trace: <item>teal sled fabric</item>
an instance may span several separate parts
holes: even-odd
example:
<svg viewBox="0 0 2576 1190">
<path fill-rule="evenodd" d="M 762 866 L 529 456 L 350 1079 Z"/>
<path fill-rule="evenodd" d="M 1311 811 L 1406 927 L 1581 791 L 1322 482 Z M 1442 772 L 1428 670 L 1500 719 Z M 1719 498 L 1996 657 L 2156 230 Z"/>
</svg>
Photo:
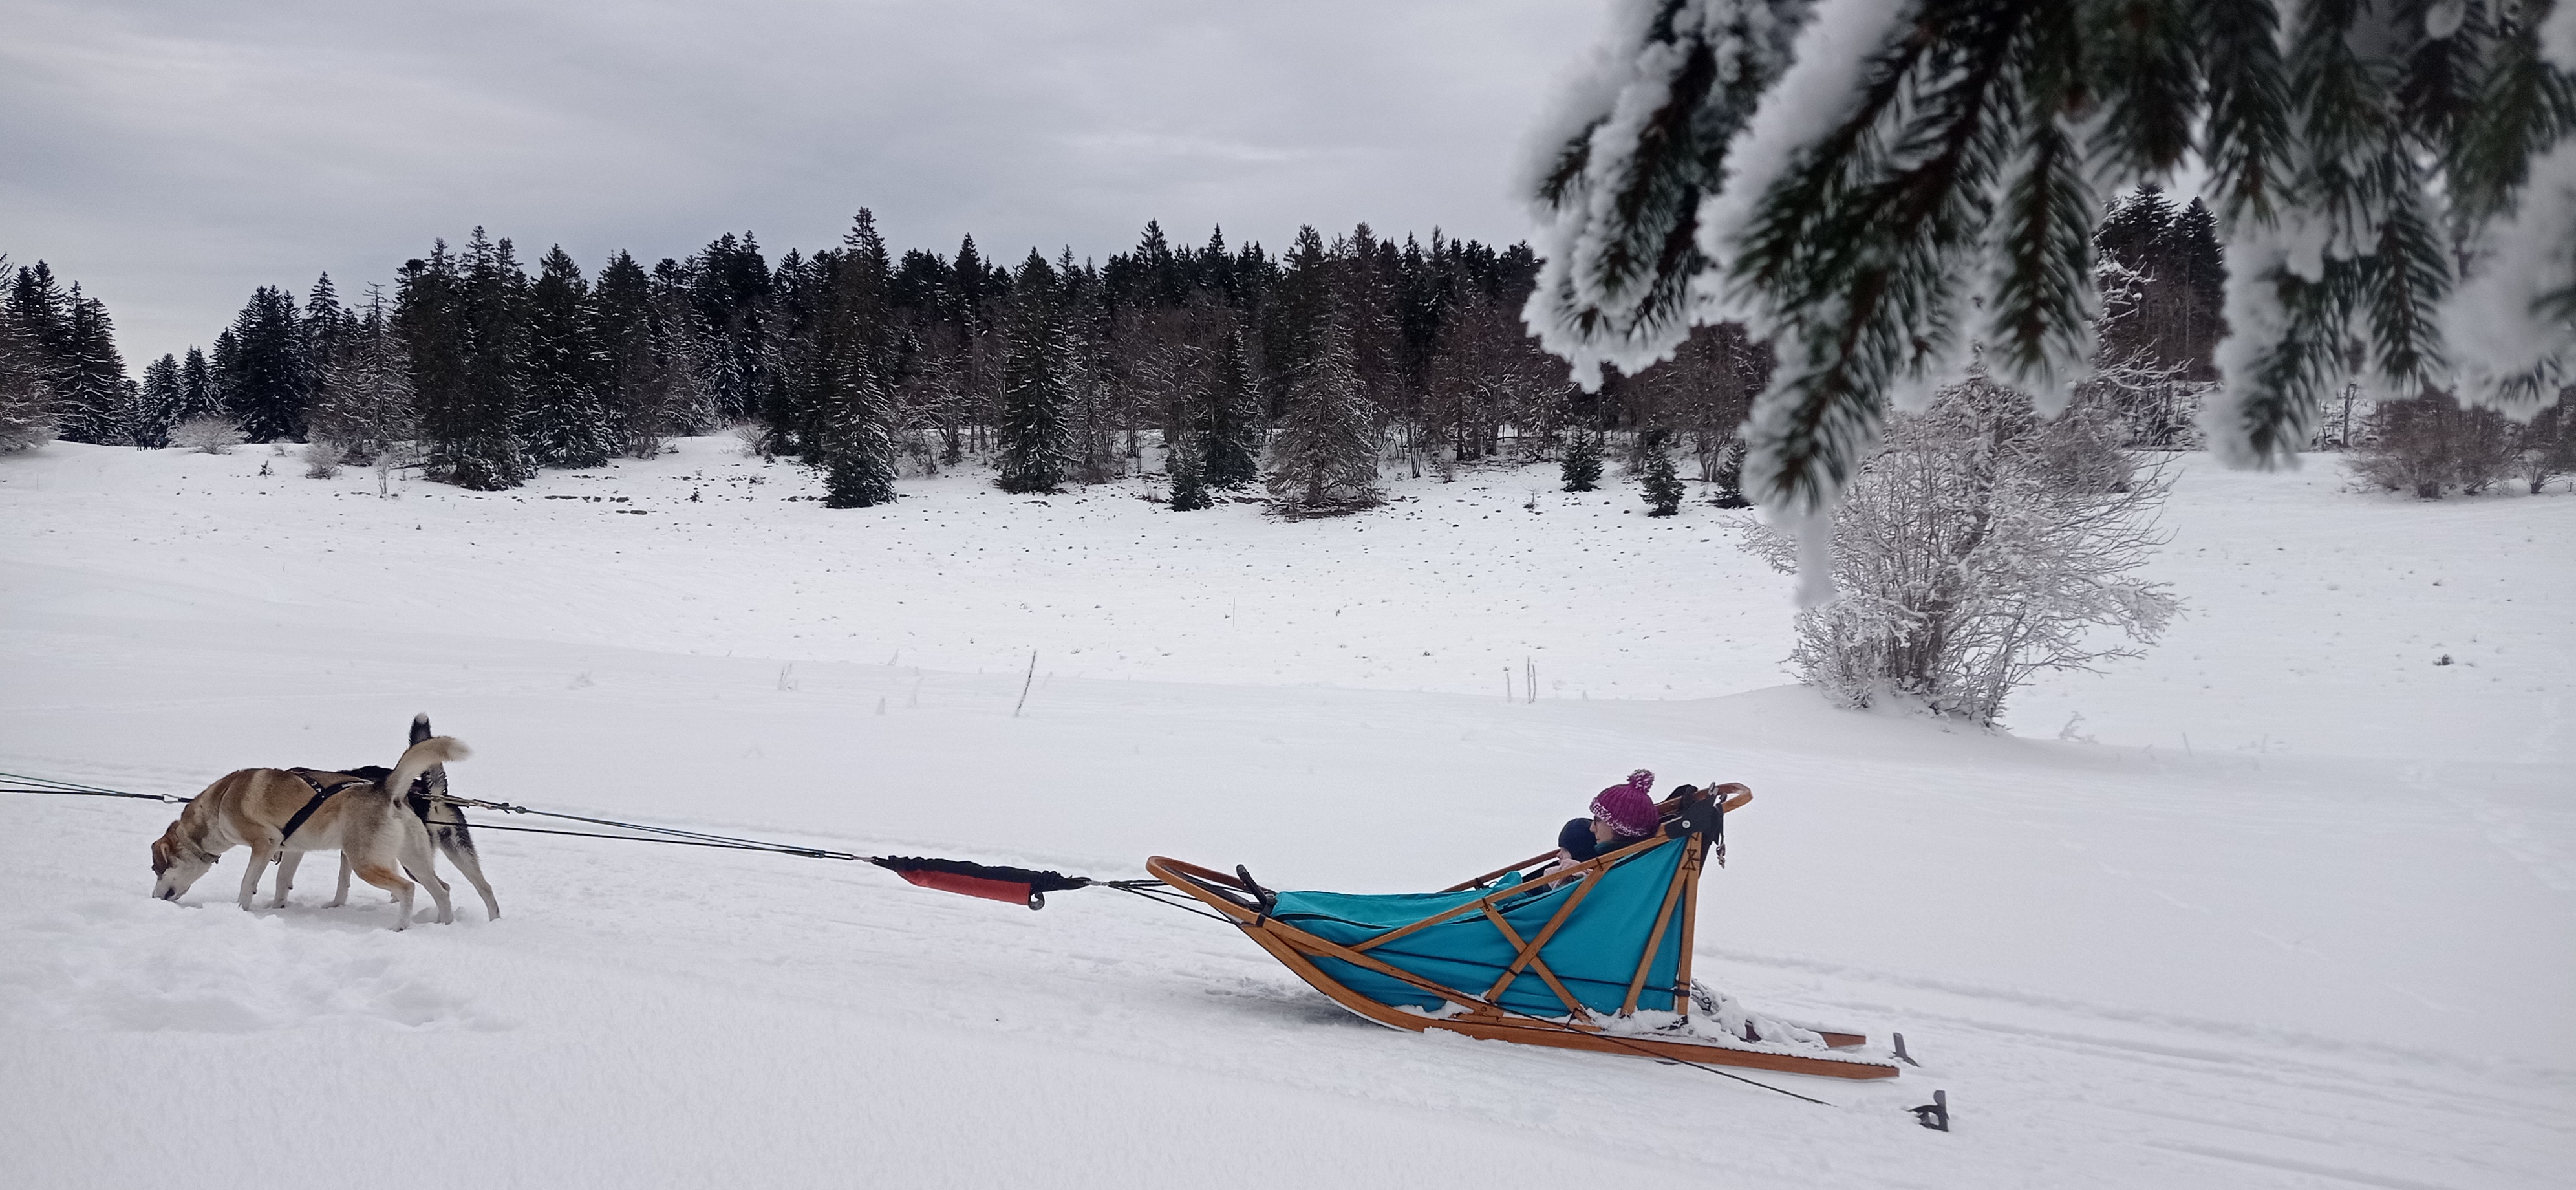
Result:
<svg viewBox="0 0 2576 1190">
<path fill-rule="evenodd" d="M 1637 1005 L 1642 1010 L 1673 1011 L 1682 917 L 1677 911 L 1655 937 L 1656 916 L 1688 844 L 1670 841 L 1585 879 L 1599 882 L 1539 954 L 1571 994 L 1596 1013 L 1617 1014 L 1641 957 L 1652 947 L 1655 957 Z M 1367 952 L 1383 962 L 1448 987 L 1480 996 L 1508 968 L 1517 951 L 1481 912 L 1473 913 L 1411 934 Z M 1354 945 L 1490 894 L 1490 889 L 1455 893 L 1368 895 L 1311 891 L 1281 892 L 1272 917 L 1339 944 Z M 1437 1011 L 1444 1003 L 1440 996 L 1340 959 L 1316 957 L 1317 967 L 1349 988 L 1382 1003 Z M 1536 935 L 1575 892 L 1576 882 L 1503 899 L 1496 908 L 1523 939 Z M 1525 969 L 1499 999 L 1504 1008 L 1540 1017 L 1564 1017 L 1568 1010 L 1533 970 Z"/>
</svg>

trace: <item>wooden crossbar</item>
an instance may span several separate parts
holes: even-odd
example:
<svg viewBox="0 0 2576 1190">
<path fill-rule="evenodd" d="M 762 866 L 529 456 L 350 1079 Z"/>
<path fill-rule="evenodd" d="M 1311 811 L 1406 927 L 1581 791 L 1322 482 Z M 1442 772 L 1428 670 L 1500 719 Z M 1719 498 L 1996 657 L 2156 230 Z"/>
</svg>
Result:
<svg viewBox="0 0 2576 1190">
<path fill-rule="evenodd" d="M 1528 945 L 1502 916 L 1489 905 L 1484 914 L 1497 928 L 1510 945 L 1526 957 L 1529 963 L 1576 1019 L 1588 1021 L 1591 1014 L 1569 991 L 1536 952 L 1535 948 Z M 1507 970 L 1485 994 L 1485 1000 L 1497 1002 L 1505 989 L 1517 978 L 1517 970 Z"/>
</svg>

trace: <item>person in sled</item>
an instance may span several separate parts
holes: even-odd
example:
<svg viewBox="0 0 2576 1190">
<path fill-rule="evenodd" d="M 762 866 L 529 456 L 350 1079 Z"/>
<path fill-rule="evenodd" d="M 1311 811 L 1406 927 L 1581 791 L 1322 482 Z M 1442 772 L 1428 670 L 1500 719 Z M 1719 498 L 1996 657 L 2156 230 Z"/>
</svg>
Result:
<svg viewBox="0 0 2576 1190">
<path fill-rule="evenodd" d="M 1653 833 L 1661 823 L 1652 791 L 1655 774 L 1643 768 L 1632 772 L 1624 783 L 1604 789 L 1591 800 L 1589 817 L 1569 820 L 1560 833 L 1556 867 L 1561 868 L 1579 864 L 1628 845 Z"/>
</svg>

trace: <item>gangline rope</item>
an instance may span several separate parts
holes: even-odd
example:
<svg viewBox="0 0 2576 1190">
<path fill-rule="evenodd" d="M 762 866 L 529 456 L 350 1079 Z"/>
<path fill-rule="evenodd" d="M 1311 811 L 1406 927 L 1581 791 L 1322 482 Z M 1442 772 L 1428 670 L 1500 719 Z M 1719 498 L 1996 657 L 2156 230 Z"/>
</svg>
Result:
<svg viewBox="0 0 2576 1190">
<path fill-rule="evenodd" d="M 886 859 L 841 851 L 733 837 L 623 821 L 536 810 L 510 803 L 440 796 L 437 800 L 453 806 L 575 821 L 591 825 L 646 833 L 640 836 L 483 823 L 470 826 L 475 829 L 765 852 L 809 858 L 870 862 Z M 1649 1058 L 1689 1067 L 1820 1106 L 1832 1106 L 1826 1102 L 1698 1062 L 1667 1056 L 1608 1034 L 1579 1030 L 1568 1024 L 1480 1000 L 1503 1014 L 1600 1040 Z M 107 797 L 186 805 L 195 799 L 174 795 L 139 793 L 0 771 L 0 793 Z M 1159 879 L 1102 880 L 1080 878 L 1083 885 L 1125 891 L 1146 900 L 1241 928 L 1240 922 L 1197 906 Z"/>
</svg>

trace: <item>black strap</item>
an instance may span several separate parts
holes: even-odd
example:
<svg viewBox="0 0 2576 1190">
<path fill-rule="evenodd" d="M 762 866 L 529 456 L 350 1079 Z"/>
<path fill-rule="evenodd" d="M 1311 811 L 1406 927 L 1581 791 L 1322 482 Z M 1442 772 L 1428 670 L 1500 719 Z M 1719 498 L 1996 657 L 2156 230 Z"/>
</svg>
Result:
<svg viewBox="0 0 2576 1190">
<path fill-rule="evenodd" d="M 284 826 L 280 842 L 281 847 L 330 797 L 350 787 L 369 783 L 363 779 L 353 778 L 335 782 L 326 787 L 312 775 L 312 770 L 298 768 L 287 770 L 316 790 L 304 806 L 294 813 Z"/>
</svg>

